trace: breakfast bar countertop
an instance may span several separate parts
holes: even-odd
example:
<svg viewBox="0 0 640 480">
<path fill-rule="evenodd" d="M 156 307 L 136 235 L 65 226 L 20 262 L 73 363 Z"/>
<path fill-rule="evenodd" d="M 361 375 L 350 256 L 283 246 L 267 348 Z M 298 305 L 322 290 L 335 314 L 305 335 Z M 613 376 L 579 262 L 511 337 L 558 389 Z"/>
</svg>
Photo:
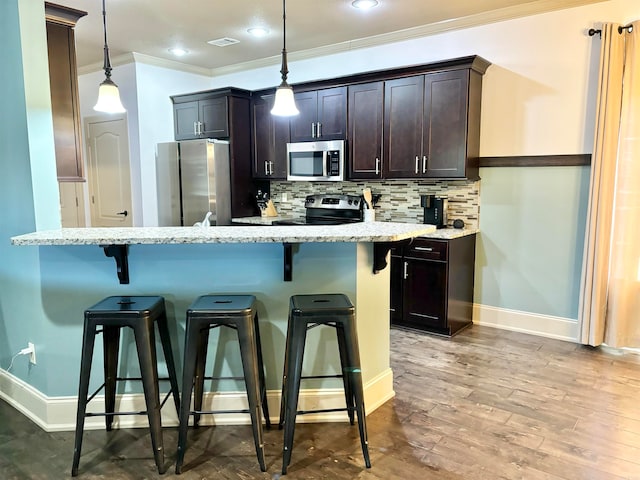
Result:
<svg viewBox="0 0 640 480">
<path fill-rule="evenodd" d="M 203 227 L 178 227 L 70 228 L 40 231 L 12 237 L 10 242 L 14 245 L 113 245 L 156 244 L 205 244 L 228 243 L 281 243 L 330 242 L 393 242 L 430 234 L 436 230 L 433 225 L 386 222 L 359 222 L 339 225 L 267 226 L 225 226 Z"/>
</svg>

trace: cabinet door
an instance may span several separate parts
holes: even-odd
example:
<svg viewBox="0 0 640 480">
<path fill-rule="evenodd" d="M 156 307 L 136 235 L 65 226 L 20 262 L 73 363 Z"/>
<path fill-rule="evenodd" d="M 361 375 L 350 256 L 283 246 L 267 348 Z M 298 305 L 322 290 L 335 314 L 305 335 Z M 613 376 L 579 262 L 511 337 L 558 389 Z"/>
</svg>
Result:
<svg viewBox="0 0 640 480">
<path fill-rule="evenodd" d="M 308 92 L 302 92 L 294 94 L 296 105 L 300 113 L 290 118 L 290 130 L 291 142 L 308 141 L 315 140 L 317 116 L 318 110 L 317 91 L 310 91 Z"/>
<path fill-rule="evenodd" d="M 348 159 L 350 179 L 371 178 L 382 178 L 382 158 L 383 99 L 384 85 L 382 81 L 367 84 L 348 86 L 348 134 L 347 138 L 349 151 Z"/>
<path fill-rule="evenodd" d="M 419 260 L 404 257 L 405 266 L 407 274 L 404 284 L 404 302 L 403 323 L 408 326 L 423 329 L 445 329 L 447 325 L 446 311 L 447 299 L 447 262 Z"/>
<path fill-rule="evenodd" d="M 68 181 L 73 180 L 77 181 L 83 179 L 83 168 L 80 121 L 75 54 L 74 29 L 70 27 L 51 22 L 46 23 L 52 115 L 56 164 L 57 176 L 59 180 Z"/>
<path fill-rule="evenodd" d="M 227 96 L 205 100 L 198 101 L 198 108 L 199 112 L 198 116 L 201 123 L 200 134 L 201 138 L 229 138 L 228 119 Z"/>
<path fill-rule="evenodd" d="M 253 115 L 253 178 L 268 179 L 286 179 L 286 145 L 289 140 L 289 122 L 287 118 L 271 115 L 270 111 L 273 105 L 274 95 L 266 95 L 255 100 L 252 107 Z"/>
<path fill-rule="evenodd" d="M 402 324 L 403 310 L 403 274 L 404 276 L 403 265 L 404 265 L 402 256 L 397 256 L 392 253 L 390 260 L 390 320 L 392 324 Z"/>
<path fill-rule="evenodd" d="M 422 176 L 422 144 L 424 75 L 419 75 L 385 82 L 384 144 L 384 156 L 386 161 L 384 166 L 385 176 L 389 178 L 408 178 Z"/>
<path fill-rule="evenodd" d="M 469 70 L 452 71 L 425 75 L 424 106 L 424 139 L 423 154 L 427 159 L 425 172 L 428 177 L 451 178 L 464 178 L 467 158 L 467 118 Z"/>
<path fill-rule="evenodd" d="M 198 138 L 197 131 L 198 113 L 198 104 L 197 100 L 192 102 L 174 104 L 174 126 L 175 140 L 185 140 Z"/>
<path fill-rule="evenodd" d="M 318 112 L 316 123 L 316 138 L 322 140 L 341 140 L 346 138 L 347 112 L 347 91 L 346 87 L 337 87 L 317 91 Z"/>
</svg>

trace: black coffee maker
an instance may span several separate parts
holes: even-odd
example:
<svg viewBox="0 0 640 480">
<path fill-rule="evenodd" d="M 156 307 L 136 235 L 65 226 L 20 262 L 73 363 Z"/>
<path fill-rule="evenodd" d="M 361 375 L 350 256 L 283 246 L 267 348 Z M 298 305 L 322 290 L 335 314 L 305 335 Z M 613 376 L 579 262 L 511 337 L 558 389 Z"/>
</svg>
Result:
<svg viewBox="0 0 640 480">
<path fill-rule="evenodd" d="M 447 226 L 447 214 L 448 200 L 445 196 L 427 195 L 421 195 L 421 205 L 424 209 L 424 224 L 429 224 L 436 225 L 437 228 L 443 228 Z"/>
</svg>

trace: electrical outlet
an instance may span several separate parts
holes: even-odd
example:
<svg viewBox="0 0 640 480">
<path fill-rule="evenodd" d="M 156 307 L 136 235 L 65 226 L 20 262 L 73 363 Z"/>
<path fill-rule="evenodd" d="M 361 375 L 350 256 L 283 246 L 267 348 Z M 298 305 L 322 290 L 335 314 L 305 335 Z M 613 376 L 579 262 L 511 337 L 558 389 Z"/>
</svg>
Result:
<svg viewBox="0 0 640 480">
<path fill-rule="evenodd" d="M 287 202 L 288 200 L 288 196 L 286 192 L 282 192 L 281 195 L 281 201 L 283 202 Z"/>
<path fill-rule="evenodd" d="M 36 364 L 36 352 L 34 343 L 28 342 L 28 347 L 31 350 L 29 356 L 29 362 L 34 365 Z"/>
</svg>

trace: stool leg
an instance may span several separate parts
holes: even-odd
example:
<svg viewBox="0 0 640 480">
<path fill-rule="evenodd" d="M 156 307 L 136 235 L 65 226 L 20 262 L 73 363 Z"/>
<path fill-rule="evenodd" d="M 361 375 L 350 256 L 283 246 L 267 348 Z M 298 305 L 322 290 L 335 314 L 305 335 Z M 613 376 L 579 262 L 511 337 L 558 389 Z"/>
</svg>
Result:
<svg viewBox="0 0 640 480">
<path fill-rule="evenodd" d="M 280 408 L 280 412 L 278 424 L 278 428 L 282 429 L 284 423 L 285 417 L 284 417 L 286 406 L 286 386 L 288 374 L 289 353 L 291 348 L 291 338 L 292 320 L 292 316 L 290 312 L 288 318 L 287 331 L 285 345 L 285 355 L 283 367 L 282 386 L 281 393 Z"/>
<path fill-rule="evenodd" d="M 368 447 L 368 439 L 366 427 L 366 418 L 364 404 L 364 398 L 357 333 L 355 321 L 350 321 L 344 326 L 345 340 L 348 362 L 350 366 L 348 375 L 351 377 L 351 384 L 353 388 L 353 394 L 355 398 L 355 405 L 357 413 L 359 431 L 362 449 L 366 467 L 370 469 L 371 465 Z"/>
<path fill-rule="evenodd" d="M 134 327 L 134 331 L 139 361 L 150 430 L 151 441 L 154 452 L 155 462 L 159 473 L 163 474 L 165 470 L 164 461 L 164 452 L 161 426 L 160 405 L 158 384 L 157 361 L 155 349 L 155 341 L 153 320 L 147 316 L 143 316 L 138 324 Z"/>
<path fill-rule="evenodd" d="M 117 372 L 120 337 L 120 327 L 107 326 L 103 326 L 103 344 L 104 366 L 105 390 L 105 416 L 106 430 L 111 431 L 114 418 Z"/>
<path fill-rule="evenodd" d="M 202 411 L 202 406 L 204 390 L 204 383 L 206 372 L 206 359 L 207 355 L 210 330 L 208 326 L 201 330 L 200 330 L 195 367 L 195 375 L 193 389 L 193 395 L 194 409 L 193 417 L 194 419 L 193 424 L 196 429 L 199 425 L 199 422 L 201 415 L 196 412 Z"/>
<path fill-rule="evenodd" d="M 82 445 L 84 424 L 86 412 L 90 374 L 95 341 L 96 327 L 95 323 L 89 319 L 85 318 L 81 357 L 79 387 L 75 437 L 73 461 L 72 466 L 72 476 L 77 476 Z"/>
<path fill-rule="evenodd" d="M 286 391 L 283 392 L 283 400 L 285 401 L 284 412 L 284 441 L 282 474 L 285 475 L 289 464 L 290 464 L 293 444 L 302 369 L 303 357 L 307 333 L 306 324 L 303 320 L 296 321 L 292 319 L 288 331 L 291 337 L 287 347 L 288 351 L 286 369 L 287 374 L 286 383 Z"/>
<path fill-rule="evenodd" d="M 264 444 L 262 428 L 261 411 L 261 385 L 259 372 L 258 347 L 256 340 L 254 319 L 253 316 L 238 321 L 237 330 L 244 373 L 245 381 L 253 431 L 254 440 L 256 451 L 261 471 L 266 472 L 266 467 L 264 452 Z"/>
<path fill-rule="evenodd" d="M 199 348 L 199 343 L 200 331 L 198 326 L 193 324 L 192 320 L 187 314 L 186 326 L 183 371 L 182 394 L 179 416 L 179 425 L 178 446 L 175 473 L 182 474 L 182 468 L 187 442 L 187 434 L 192 392 L 194 387 L 194 380 L 196 364 L 196 359 Z"/>
<path fill-rule="evenodd" d="M 176 413 L 180 411 L 179 387 L 178 384 L 176 370 L 168 327 L 166 312 L 164 312 L 158 317 L 157 322 L 158 328 L 164 355 L 173 398 L 176 409 Z"/>
<path fill-rule="evenodd" d="M 349 365 L 345 341 L 344 327 L 340 322 L 336 322 L 336 330 L 341 366 L 347 411 L 349 419 L 351 425 L 354 425 L 354 413 L 355 409 L 353 391 L 351 380 L 348 370 Z"/>
<path fill-rule="evenodd" d="M 271 426 L 270 417 L 268 408 L 267 397 L 267 391 L 266 387 L 264 367 L 261 344 L 258 316 L 256 312 L 253 322 L 254 324 L 254 332 L 256 341 L 257 349 L 258 369 L 261 398 L 263 412 L 265 419 L 266 428 L 270 430 Z"/>
</svg>

